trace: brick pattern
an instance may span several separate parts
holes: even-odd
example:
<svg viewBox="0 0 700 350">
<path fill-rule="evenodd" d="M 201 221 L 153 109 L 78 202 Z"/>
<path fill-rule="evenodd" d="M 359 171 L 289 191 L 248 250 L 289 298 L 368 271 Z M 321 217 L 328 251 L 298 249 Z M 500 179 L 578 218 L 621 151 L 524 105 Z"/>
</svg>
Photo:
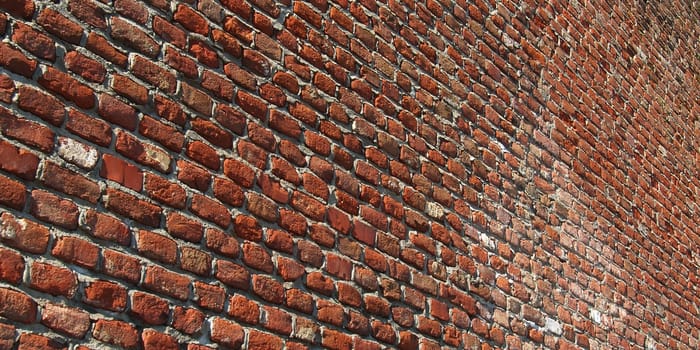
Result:
<svg viewBox="0 0 700 350">
<path fill-rule="evenodd" d="M 157 349 L 253 348 L 258 349 L 454 349 L 696 349 L 700 347 L 700 67 L 694 43 L 700 42 L 698 7 L 690 2 L 449 1 L 239 0 L 77 0 L 0 2 L 0 349 L 86 349 L 107 347 Z"/>
</svg>

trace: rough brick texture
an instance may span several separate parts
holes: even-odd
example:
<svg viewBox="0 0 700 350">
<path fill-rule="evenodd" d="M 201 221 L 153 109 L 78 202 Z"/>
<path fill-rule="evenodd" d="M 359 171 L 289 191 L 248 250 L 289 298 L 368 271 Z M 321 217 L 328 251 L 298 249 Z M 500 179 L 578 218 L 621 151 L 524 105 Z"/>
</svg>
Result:
<svg viewBox="0 0 700 350">
<path fill-rule="evenodd" d="M 699 349 L 700 343 L 700 19 L 697 1 L 671 1 L 295 0 L 0 0 L 0 349 L 198 349 L 223 348 L 272 349 Z"/>
</svg>

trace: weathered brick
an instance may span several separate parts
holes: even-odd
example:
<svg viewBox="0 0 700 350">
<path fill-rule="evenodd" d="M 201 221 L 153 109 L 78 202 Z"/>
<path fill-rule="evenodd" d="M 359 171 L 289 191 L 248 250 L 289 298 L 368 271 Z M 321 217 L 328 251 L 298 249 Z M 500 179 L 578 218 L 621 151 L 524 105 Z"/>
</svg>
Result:
<svg viewBox="0 0 700 350">
<path fill-rule="evenodd" d="M 31 193 L 31 206 L 30 210 L 33 215 L 40 220 L 66 228 L 71 230 L 77 228 L 79 211 L 77 205 L 68 200 L 65 200 L 48 192 L 40 190 L 33 190 Z"/>
<path fill-rule="evenodd" d="M 54 61 L 56 56 L 55 42 L 49 37 L 35 30 L 28 26 L 21 23 L 15 23 L 13 30 L 12 40 L 36 56 L 50 61 Z"/>
<path fill-rule="evenodd" d="M 216 285 L 208 284 L 198 281 L 194 281 L 194 293 L 197 299 L 197 304 L 202 307 L 220 312 L 224 306 L 226 294 L 223 287 Z"/>
<path fill-rule="evenodd" d="M 162 209 L 156 205 L 140 200 L 134 196 L 112 188 L 107 188 L 106 193 L 105 206 L 116 213 L 127 217 L 152 227 L 157 227 L 160 225 Z"/>
<path fill-rule="evenodd" d="M 176 306 L 173 311 L 172 327 L 186 334 L 194 334 L 201 331 L 204 322 L 205 314 L 196 309 Z"/>
<path fill-rule="evenodd" d="M 36 290 L 54 295 L 60 295 L 72 298 L 78 286 L 78 281 L 74 272 L 66 268 L 47 263 L 33 262 L 30 268 L 30 276 L 31 280 L 30 287 Z"/>
<path fill-rule="evenodd" d="M 54 9 L 49 8 L 42 10 L 37 18 L 36 22 L 50 33 L 55 35 L 72 44 L 79 44 L 83 34 L 83 31 L 81 26 L 64 16 Z"/>
<path fill-rule="evenodd" d="M 127 289 L 120 285 L 112 282 L 98 280 L 100 281 L 95 281 L 86 286 L 84 292 L 84 301 L 88 304 L 100 308 L 112 311 L 124 311 L 127 304 Z"/>
<path fill-rule="evenodd" d="M 216 317 L 211 322 L 211 340 L 220 345 L 230 348 L 236 349 L 241 347 L 245 339 L 245 334 L 243 329 L 241 326 L 234 322 L 229 321 L 222 318 Z"/>
<path fill-rule="evenodd" d="M 52 250 L 52 254 L 62 260 L 76 265 L 94 270 L 97 265 L 100 250 L 98 246 L 82 239 L 70 236 L 64 236 L 57 239 Z"/>
<path fill-rule="evenodd" d="M 112 17 L 110 25 L 111 29 L 111 37 L 117 41 L 123 43 L 127 46 L 146 55 L 147 57 L 154 58 L 160 53 L 160 47 L 154 39 L 141 29 L 118 17 Z"/>
<path fill-rule="evenodd" d="M 71 0 L 68 4 L 68 9 L 75 17 L 88 24 L 100 29 L 106 29 L 106 22 L 104 18 L 105 14 L 104 10 L 100 7 L 92 0 Z"/>
<path fill-rule="evenodd" d="M 93 90 L 88 86 L 84 84 L 67 74 L 51 67 L 46 67 L 43 75 L 38 79 L 38 83 L 45 88 L 54 92 L 62 96 L 67 100 L 71 101 L 81 108 L 88 109 L 92 108 L 95 104 L 95 98 Z"/>
<path fill-rule="evenodd" d="M 139 55 L 135 55 L 132 61 L 131 70 L 135 76 L 146 81 L 167 93 L 173 94 L 177 86 L 177 81 L 174 74 L 150 60 Z"/>
<path fill-rule="evenodd" d="M 90 321 L 89 314 L 82 310 L 57 304 L 49 303 L 43 307 L 41 323 L 50 328 L 58 332 L 77 339 L 83 338 L 89 329 L 90 325 Z"/>
<path fill-rule="evenodd" d="M 243 290 L 248 290 L 250 283 L 250 275 L 246 268 L 228 261 L 220 260 L 216 260 L 216 278 L 225 284 L 232 287 Z"/>
<path fill-rule="evenodd" d="M 104 319 L 99 319 L 96 322 L 92 332 L 94 338 L 100 341 L 104 342 L 128 349 L 135 349 L 139 343 L 139 333 L 135 326 L 124 321 Z"/>
<path fill-rule="evenodd" d="M 98 99 L 98 114 L 107 121 L 118 125 L 132 131 L 136 130 L 137 118 L 137 113 L 134 108 L 118 99 L 107 94 L 101 94 Z"/>
<path fill-rule="evenodd" d="M 190 292 L 189 284 L 191 283 L 191 279 L 189 277 L 175 273 L 158 266 L 151 266 L 147 268 L 143 284 L 146 288 L 155 292 L 163 294 L 180 300 L 184 300 L 188 299 Z"/>
</svg>

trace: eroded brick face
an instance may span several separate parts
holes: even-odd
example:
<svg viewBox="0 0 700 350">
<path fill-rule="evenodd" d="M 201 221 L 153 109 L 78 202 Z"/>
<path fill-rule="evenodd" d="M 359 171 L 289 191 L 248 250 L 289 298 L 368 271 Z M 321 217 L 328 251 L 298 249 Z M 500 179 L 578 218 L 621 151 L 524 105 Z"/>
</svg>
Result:
<svg viewBox="0 0 700 350">
<path fill-rule="evenodd" d="M 526 1 L 522 2 L 443 0 L 310 0 L 70 0 L 64 1 L 0 0 L 0 349 L 81 349 L 111 347 L 131 349 L 503 349 L 699 349 L 700 345 L 700 62 L 696 43 L 700 41 L 698 6 L 691 2 Z"/>
</svg>

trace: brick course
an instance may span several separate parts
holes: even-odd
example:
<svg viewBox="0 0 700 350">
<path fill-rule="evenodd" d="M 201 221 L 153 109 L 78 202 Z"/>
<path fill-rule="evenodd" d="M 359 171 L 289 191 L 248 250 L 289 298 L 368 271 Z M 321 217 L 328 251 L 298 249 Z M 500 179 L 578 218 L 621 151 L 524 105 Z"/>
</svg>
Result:
<svg viewBox="0 0 700 350">
<path fill-rule="evenodd" d="M 22 0 L 0 2 L 0 348 L 86 349 L 110 346 L 133 349 L 249 348 L 254 349 L 495 349 L 700 349 L 700 63 L 694 43 L 700 42 L 698 7 L 690 2 L 514 2 L 446 0 L 397 1 L 289 0 L 83 0 L 53 1 Z"/>
</svg>

